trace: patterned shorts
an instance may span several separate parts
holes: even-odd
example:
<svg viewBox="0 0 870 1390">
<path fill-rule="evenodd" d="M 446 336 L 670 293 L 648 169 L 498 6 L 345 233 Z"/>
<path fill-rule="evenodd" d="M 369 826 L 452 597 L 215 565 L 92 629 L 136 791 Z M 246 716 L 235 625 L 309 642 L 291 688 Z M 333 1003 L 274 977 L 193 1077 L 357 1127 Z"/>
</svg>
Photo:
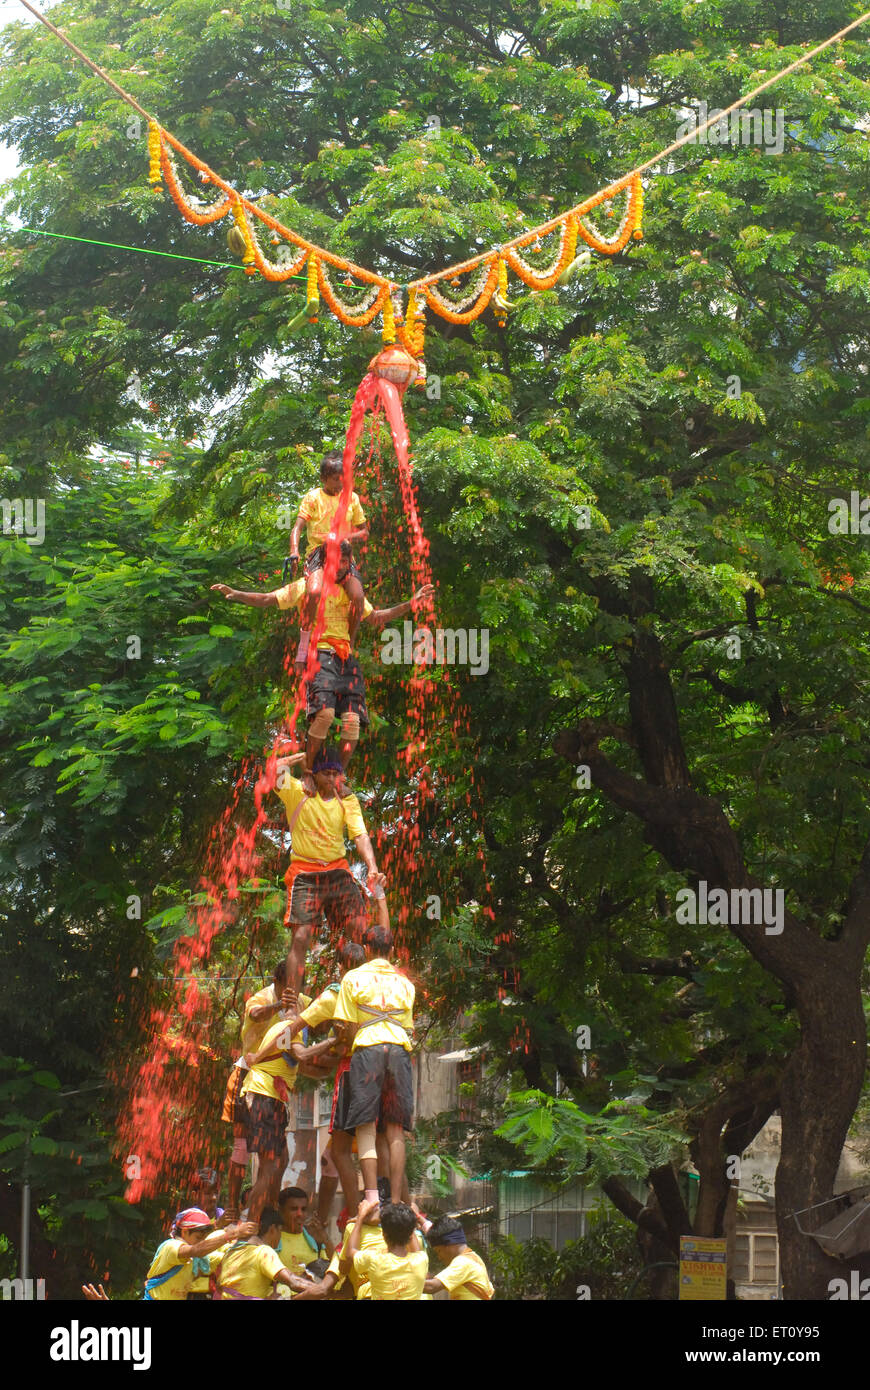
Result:
<svg viewBox="0 0 870 1390">
<path fill-rule="evenodd" d="M 273 1159 L 287 1154 L 286 1130 L 288 1117 L 284 1103 L 271 1097 L 256 1093 L 248 1093 L 244 1098 L 247 1116 L 246 1124 L 248 1151 L 257 1154 L 260 1159 Z"/>
</svg>

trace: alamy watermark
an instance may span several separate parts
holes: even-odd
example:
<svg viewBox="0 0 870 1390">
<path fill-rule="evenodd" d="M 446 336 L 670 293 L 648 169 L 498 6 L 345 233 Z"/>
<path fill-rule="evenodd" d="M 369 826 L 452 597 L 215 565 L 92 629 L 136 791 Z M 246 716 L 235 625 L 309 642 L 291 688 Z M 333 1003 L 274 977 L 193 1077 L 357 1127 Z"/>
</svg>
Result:
<svg viewBox="0 0 870 1390">
<path fill-rule="evenodd" d="M 132 1362 L 134 1371 L 147 1370 L 151 1367 L 151 1327 L 81 1326 L 76 1318 L 67 1326 L 57 1326 L 52 1329 L 49 1356 L 52 1361 L 95 1361 Z"/>
<path fill-rule="evenodd" d="M 411 621 L 405 620 L 402 632 L 395 628 L 385 628 L 381 634 L 381 660 L 384 664 L 425 665 L 440 664 L 469 665 L 471 675 L 485 675 L 489 669 L 489 629 L 445 629 L 415 628 Z"/>
<path fill-rule="evenodd" d="M 687 887 L 677 891 L 676 921 L 680 924 L 735 925 L 765 925 L 765 935 L 780 935 L 784 927 L 784 889 L 731 889 L 717 888 L 709 889 L 706 880 L 700 880 L 697 891 Z"/>
<path fill-rule="evenodd" d="M 830 534 L 855 534 L 870 535 L 870 496 L 861 498 L 859 492 L 852 490 L 848 501 L 843 498 L 832 498 L 828 504 L 828 529 Z"/>
<path fill-rule="evenodd" d="M 0 514 L 2 514 L 2 532 L 4 536 L 14 535 L 22 538 L 30 545 L 41 545 L 45 537 L 45 499 L 22 498 L 4 499 L 0 500 Z"/>
<path fill-rule="evenodd" d="M 784 147 L 784 112 L 782 108 L 757 108 L 733 110 L 729 115 L 721 114 L 721 108 L 708 109 L 708 103 L 702 100 L 696 110 L 690 112 L 689 117 L 677 124 L 676 139 L 692 134 L 688 144 L 698 143 L 714 145 L 732 144 L 761 146 L 766 153 L 781 154 Z M 700 129 L 711 118 L 714 122 L 704 130 Z"/>
<path fill-rule="evenodd" d="M 845 1300 L 860 1301 L 870 1301 L 870 1278 L 861 1279 L 859 1271 L 853 1268 L 849 1272 L 849 1282 L 844 1278 L 835 1278 L 829 1281 L 828 1288 L 830 1296 L 830 1301 L 841 1301 Z"/>
<path fill-rule="evenodd" d="M 45 1278 L 37 1279 L 38 1280 L 17 1278 L 11 1279 L 0 1279 L 0 1295 L 3 1301 L 24 1301 L 45 1300 Z"/>
</svg>

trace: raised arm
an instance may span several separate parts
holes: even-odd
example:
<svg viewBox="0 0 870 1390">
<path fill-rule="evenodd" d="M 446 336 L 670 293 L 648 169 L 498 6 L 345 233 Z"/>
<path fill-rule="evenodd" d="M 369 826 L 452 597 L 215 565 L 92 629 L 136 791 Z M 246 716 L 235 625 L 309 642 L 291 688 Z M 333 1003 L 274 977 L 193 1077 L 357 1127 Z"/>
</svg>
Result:
<svg viewBox="0 0 870 1390">
<path fill-rule="evenodd" d="M 302 532 L 306 525 L 306 520 L 300 512 L 297 518 L 291 533 L 289 555 L 292 560 L 298 561 L 300 557 L 300 553 L 299 549 Z"/>
<path fill-rule="evenodd" d="M 216 584 L 211 586 L 211 591 L 218 592 L 229 601 L 259 608 L 277 608 L 278 604 L 274 593 L 266 593 L 237 591 L 224 584 Z"/>
<path fill-rule="evenodd" d="M 352 1269 L 355 1255 L 359 1251 L 363 1222 L 379 1206 L 378 1199 L 365 1201 L 360 1205 L 347 1248 L 341 1256 L 339 1264 L 340 1273 L 345 1275 Z"/>
<path fill-rule="evenodd" d="M 211 1253 L 226 1244 L 239 1239 L 245 1239 L 257 1233 L 258 1226 L 257 1222 L 250 1221 L 229 1225 L 225 1229 L 217 1231 L 195 1244 L 188 1244 L 182 1241 L 178 1249 L 178 1258 L 181 1263 L 187 1263 L 196 1256 L 201 1256 Z"/>
<path fill-rule="evenodd" d="M 415 605 L 434 593 L 434 584 L 428 584 L 423 586 L 408 600 L 386 609 L 375 609 L 362 620 L 365 624 L 379 628 L 391 621 L 408 616 Z"/>
</svg>

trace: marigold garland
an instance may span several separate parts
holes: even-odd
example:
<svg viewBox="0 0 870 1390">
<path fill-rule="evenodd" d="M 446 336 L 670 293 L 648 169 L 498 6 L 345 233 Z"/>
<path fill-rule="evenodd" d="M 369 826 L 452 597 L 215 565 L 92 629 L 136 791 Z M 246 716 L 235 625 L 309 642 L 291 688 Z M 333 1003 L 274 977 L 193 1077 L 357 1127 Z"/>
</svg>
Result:
<svg viewBox="0 0 870 1390">
<path fill-rule="evenodd" d="M 391 295 L 388 292 L 383 309 L 382 338 L 384 345 L 390 345 L 395 343 L 396 336 L 395 312 Z"/>
<path fill-rule="evenodd" d="M 160 167 L 161 159 L 161 142 L 158 128 L 155 122 L 150 121 L 148 131 L 149 179 L 153 193 L 160 193 L 162 180 Z"/>
<path fill-rule="evenodd" d="M 497 277 L 497 289 L 493 297 L 494 314 L 498 327 L 504 328 L 509 304 L 507 297 L 507 261 L 500 256 L 497 263 L 498 270 Z"/>
<path fill-rule="evenodd" d="M 311 251 L 308 258 L 306 304 L 309 314 L 309 322 L 314 323 L 318 322 L 318 311 L 320 299 L 318 284 L 318 271 L 319 259 L 315 252 Z"/>
<path fill-rule="evenodd" d="M 612 255 L 622 250 L 631 238 L 633 232 L 640 229 L 638 210 L 638 191 L 642 189 L 639 176 L 631 180 L 626 201 L 626 207 L 617 232 L 613 238 L 604 238 L 590 225 L 581 219 L 579 223 L 579 233 L 590 247 L 602 254 Z"/>
<path fill-rule="evenodd" d="M 203 226 L 218 221 L 228 213 L 232 205 L 232 198 L 228 195 L 223 202 L 214 205 L 205 212 L 199 212 L 186 200 L 171 159 L 165 145 L 161 142 L 160 162 L 165 184 L 172 198 L 185 220 L 197 225 Z"/>
<path fill-rule="evenodd" d="M 184 219 L 197 225 L 208 225 L 231 213 L 245 243 L 243 263 L 246 274 L 258 273 L 275 282 L 297 276 L 307 262 L 306 306 L 310 322 L 317 323 L 321 292 L 330 312 L 347 326 L 364 327 L 382 313 L 384 343 L 399 342 L 420 361 L 423 355 L 427 306 L 449 322 L 466 325 L 479 317 L 492 300 L 496 323 L 503 328 L 511 304 L 508 298 L 508 267 L 533 291 L 552 289 L 575 257 L 578 237 L 600 254 L 613 255 L 624 249 L 630 239 L 642 240 L 643 190 L 640 175 L 632 174 L 593 195 L 577 207 L 531 230 L 500 248 L 411 283 L 406 320 L 397 315 L 391 299 L 392 282 L 312 244 L 245 199 L 155 121 L 148 124 L 149 181 L 155 193 L 160 191 L 161 177 Z M 225 191 L 223 200 L 209 206 L 185 196 L 169 145 L 198 171 L 201 179 Z M 250 218 L 254 217 L 300 252 L 289 264 L 270 263 L 264 255 Z M 626 191 L 626 206 L 615 237 L 603 237 L 585 216 Z M 329 277 L 327 265 L 369 285 L 363 300 L 354 305 L 346 302 Z M 534 267 L 520 251 L 531 244 L 540 249 L 540 238 L 559 229 L 559 244 L 553 260 L 545 267 Z M 459 275 L 476 271 L 465 294 L 452 295 L 446 286 L 459 285 Z"/>
<path fill-rule="evenodd" d="M 464 312 L 458 312 L 452 309 L 436 290 L 434 281 L 423 286 L 426 301 L 443 318 L 452 323 L 461 324 L 469 323 L 478 318 L 488 304 L 497 287 L 499 275 L 499 257 L 493 253 L 486 263 L 489 267 L 486 281 L 480 295 L 472 308 Z"/>
<path fill-rule="evenodd" d="M 524 282 L 528 286 L 537 292 L 553 288 L 569 263 L 574 259 L 578 232 L 578 225 L 576 217 L 568 216 L 562 226 L 558 251 L 552 264 L 545 269 L 537 269 L 531 266 L 520 256 L 519 251 L 512 248 L 506 250 L 504 254 L 505 261 Z"/>
<path fill-rule="evenodd" d="M 254 268 L 255 256 L 253 235 L 243 206 L 238 198 L 233 198 L 232 203 L 232 212 L 235 223 L 245 242 L 245 252 L 243 258 L 243 264 L 246 274 L 252 274 L 256 273 Z"/>
<path fill-rule="evenodd" d="M 639 240 L 643 239 L 642 221 L 644 201 L 644 195 L 642 183 L 638 176 L 636 190 L 636 202 L 634 226 L 632 234 L 633 238 Z"/>
<path fill-rule="evenodd" d="M 265 278 L 274 282 L 281 282 L 293 278 L 300 273 L 306 261 L 308 254 L 307 250 L 303 249 L 298 257 L 287 265 L 272 264 L 264 258 L 256 236 L 253 238 L 254 256 L 254 262 L 256 267 Z M 281 246 L 282 250 L 286 249 L 286 242 Z"/>
<path fill-rule="evenodd" d="M 424 352 L 425 328 L 425 305 L 418 304 L 416 287 L 412 287 L 409 294 L 407 310 L 404 323 L 399 330 L 400 340 L 408 352 L 421 363 Z"/>
<path fill-rule="evenodd" d="M 383 310 L 385 301 L 389 294 L 389 286 L 375 284 L 370 287 L 367 299 L 357 306 L 352 306 L 344 302 L 336 291 L 329 278 L 326 265 L 321 261 L 318 268 L 318 283 L 328 308 L 345 326 L 364 327 L 371 323 Z"/>
</svg>

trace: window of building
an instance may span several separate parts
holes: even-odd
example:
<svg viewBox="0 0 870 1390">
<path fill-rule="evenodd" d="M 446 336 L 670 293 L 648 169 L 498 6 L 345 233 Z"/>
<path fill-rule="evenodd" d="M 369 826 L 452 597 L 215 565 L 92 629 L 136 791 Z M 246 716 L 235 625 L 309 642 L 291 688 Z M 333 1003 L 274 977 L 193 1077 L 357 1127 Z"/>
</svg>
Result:
<svg viewBox="0 0 870 1390">
<path fill-rule="evenodd" d="M 737 1234 L 735 1240 L 735 1257 L 734 1278 L 736 1283 L 777 1285 L 779 1279 L 778 1242 L 776 1233 L 746 1232 Z"/>
</svg>

